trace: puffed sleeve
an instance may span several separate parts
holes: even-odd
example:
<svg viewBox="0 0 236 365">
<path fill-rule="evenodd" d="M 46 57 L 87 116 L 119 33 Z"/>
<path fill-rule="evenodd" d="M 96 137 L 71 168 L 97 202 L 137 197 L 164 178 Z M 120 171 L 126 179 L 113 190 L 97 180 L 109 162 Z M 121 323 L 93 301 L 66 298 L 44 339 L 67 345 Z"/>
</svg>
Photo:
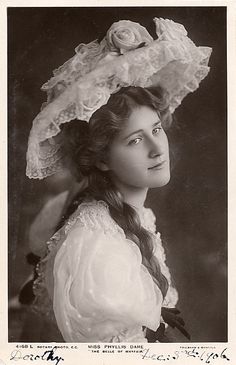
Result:
<svg viewBox="0 0 236 365">
<path fill-rule="evenodd" d="M 65 240 L 57 252 L 54 263 L 54 283 L 53 306 L 57 324 L 66 342 L 106 342 L 108 338 L 118 335 L 123 331 L 138 325 L 147 327 L 155 331 L 160 323 L 161 309 L 163 298 L 159 289 L 154 283 L 148 271 L 141 263 L 141 255 L 139 249 L 132 241 L 98 228 L 89 230 L 78 221 L 70 230 Z"/>
</svg>

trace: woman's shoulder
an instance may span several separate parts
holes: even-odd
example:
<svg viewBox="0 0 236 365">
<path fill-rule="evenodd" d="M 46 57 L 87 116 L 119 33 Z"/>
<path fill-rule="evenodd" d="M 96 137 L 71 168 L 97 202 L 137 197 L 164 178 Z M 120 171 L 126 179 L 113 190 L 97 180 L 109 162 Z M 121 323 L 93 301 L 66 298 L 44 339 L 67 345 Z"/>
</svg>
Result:
<svg viewBox="0 0 236 365">
<path fill-rule="evenodd" d="M 66 223 L 64 229 L 66 234 L 74 227 L 81 226 L 87 230 L 94 230 L 92 231 L 101 230 L 106 233 L 110 233 L 117 234 L 115 233 L 125 234 L 121 228 L 113 219 L 110 214 L 108 205 L 105 201 L 101 200 L 91 200 L 89 201 L 84 201 L 80 204 L 76 210 L 70 217 Z"/>
<path fill-rule="evenodd" d="M 124 232 L 122 229 L 114 220 L 111 216 L 108 205 L 105 201 L 101 200 L 90 200 L 81 202 L 75 212 L 69 218 L 65 225 L 65 234 L 75 225 L 81 225 L 89 230 L 97 230 L 102 229 L 106 232 L 112 233 L 120 233 L 124 236 Z M 142 207 L 143 208 L 140 214 L 140 220 L 143 227 L 151 232 L 156 233 L 156 218 L 151 208 Z"/>
</svg>

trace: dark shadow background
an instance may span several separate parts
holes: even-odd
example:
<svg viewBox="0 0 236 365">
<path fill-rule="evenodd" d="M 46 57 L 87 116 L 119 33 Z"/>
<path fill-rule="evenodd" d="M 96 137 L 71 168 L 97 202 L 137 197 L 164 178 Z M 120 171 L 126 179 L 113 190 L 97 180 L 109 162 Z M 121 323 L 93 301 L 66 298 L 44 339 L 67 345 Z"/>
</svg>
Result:
<svg viewBox="0 0 236 365">
<path fill-rule="evenodd" d="M 115 21 L 126 19 L 142 23 L 155 39 L 155 29 L 152 20 L 155 16 L 171 19 L 184 25 L 195 44 L 213 47 L 213 52 L 210 61 L 211 71 L 195 93 L 188 95 L 182 104 L 175 113 L 175 122 L 169 136 L 173 158 L 172 163 L 173 169 L 171 182 L 159 191 L 150 191 L 146 205 L 152 207 L 157 216 L 158 229 L 161 233 L 167 251 L 168 261 L 180 295 L 179 305 L 194 342 L 216 342 L 227 341 L 227 183 L 227 141 L 226 48 L 226 7 L 178 7 L 64 8 L 24 8 L 8 8 L 8 78 L 9 106 L 8 135 L 9 147 L 8 154 L 9 168 L 8 172 L 9 204 L 9 299 L 14 298 L 31 271 L 31 267 L 26 264 L 25 257 L 29 250 L 28 243 L 28 230 L 32 221 L 48 198 L 67 188 L 70 183 L 70 178 L 61 178 L 58 184 L 56 178 L 48 178 L 42 181 L 30 180 L 25 176 L 27 141 L 31 123 L 47 96 L 38 89 L 51 77 L 52 71 L 74 55 L 74 48 L 81 42 L 88 43 L 94 39 L 103 37 L 111 24 Z M 9 313 L 9 341 L 20 341 L 22 326 L 25 319 L 24 307 L 13 307 Z M 33 328 L 29 328 L 28 337 L 33 339 Z"/>
</svg>

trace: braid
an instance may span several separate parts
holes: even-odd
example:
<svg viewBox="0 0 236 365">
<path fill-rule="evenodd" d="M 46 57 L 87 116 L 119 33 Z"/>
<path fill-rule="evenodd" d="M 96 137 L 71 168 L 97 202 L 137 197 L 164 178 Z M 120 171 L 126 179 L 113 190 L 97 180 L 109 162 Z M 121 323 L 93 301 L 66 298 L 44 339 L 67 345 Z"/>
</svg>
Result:
<svg viewBox="0 0 236 365">
<path fill-rule="evenodd" d="M 142 264 L 146 267 L 163 294 L 164 298 L 168 289 L 168 282 L 164 275 L 161 272 L 160 266 L 158 261 L 153 254 L 154 248 L 153 235 L 146 230 L 141 224 L 138 214 L 130 205 L 124 202 L 121 195 L 116 188 L 111 182 L 109 178 L 104 179 L 104 175 L 95 173 L 95 174 L 90 176 L 90 181 L 89 186 L 86 190 L 84 196 L 90 199 L 102 200 L 106 202 L 109 208 L 110 215 L 114 220 L 123 230 L 127 238 L 131 240 L 139 247 L 142 257 Z M 80 202 L 82 198 L 80 195 Z"/>
<path fill-rule="evenodd" d="M 57 228 L 58 229 L 63 226 L 64 223 L 77 208 L 79 204 L 85 200 L 102 200 L 106 202 L 109 208 L 110 215 L 113 219 L 123 230 L 127 238 L 134 242 L 139 247 L 142 257 L 142 263 L 147 269 L 151 275 L 154 281 L 158 286 L 164 298 L 168 289 L 168 282 L 165 276 L 161 272 L 160 266 L 158 261 L 153 254 L 154 247 L 153 242 L 153 235 L 150 233 L 142 226 L 138 215 L 134 208 L 133 208 L 122 200 L 122 197 L 115 187 L 105 178 L 106 183 L 104 185 L 104 177 L 97 174 L 90 178 L 90 182 L 89 187 L 84 190 L 83 192 L 78 194 L 68 208 Z"/>
<path fill-rule="evenodd" d="M 108 204 L 111 216 L 118 225 L 124 230 L 126 237 L 134 242 L 139 248 L 142 255 L 142 264 L 146 267 L 163 294 L 164 298 L 166 294 L 168 289 L 168 281 L 162 273 L 158 261 L 153 254 L 154 248 L 152 235 L 144 228 L 142 226 L 138 215 L 134 208 L 132 208 L 129 204 L 125 203 L 119 195 L 114 188 L 111 188 L 108 195 L 105 192 L 103 199 Z"/>
<path fill-rule="evenodd" d="M 82 177 L 87 177 L 88 181 L 88 187 L 77 198 L 77 205 L 84 200 L 102 200 L 106 202 L 109 208 L 110 215 L 114 220 L 123 230 L 127 238 L 131 240 L 139 247 L 142 257 L 142 262 L 149 272 L 165 298 L 168 288 L 168 281 L 161 272 L 160 266 L 158 261 L 153 254 L 154 248 L 153 234 L 149 232 L 142 226 L 138 215 L 134 208 L 124 202 L 120 193 L 112 182 L 107 172 L 100 170 L 97 166 L 97 161 L 104 161 L 109 153 L 109 146 L 111 142 L 121 130 L 124 123 L 127 119 L 134 108 L 140 105 L 147 106 L 158 112 L 163 124 L 168 127 L 171 121 L 168 105 L 168 96 L 160 89 L 156 88 L 155 90 L 136 87 L 123 88 L 122 90 L 111 96 L 107 104 L 103 106 L 94 113 L 90 119 L 89 124 L 76 120 L 65 126 L 64 134 L 65 154 L 68 156 L 69 166 L 72 172 L 74 172 L 78 182 Z M 68 209 L 69 214 L 67 214 L 60 223 L 60 227 L 76 206 Z"/>
</svg>

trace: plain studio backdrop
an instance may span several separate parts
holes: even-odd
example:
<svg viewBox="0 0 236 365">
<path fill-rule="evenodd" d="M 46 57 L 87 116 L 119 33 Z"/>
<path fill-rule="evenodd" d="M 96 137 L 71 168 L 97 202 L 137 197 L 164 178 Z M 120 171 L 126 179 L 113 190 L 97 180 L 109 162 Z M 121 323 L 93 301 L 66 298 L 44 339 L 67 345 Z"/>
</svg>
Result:
<svg viewBox="0 0 236 365">
<path fill-rule="evenodd" d="M 227 188 L 226 139 L 227 135 L 226 54 L 226 7 L 125 7 L 25 8 L 20 8 L 8 8 L 8 44 L 9 118 L 8 122 L 9 162 L 8 186 L 9 190 L 9 298 L 16 296 L 21 286 L 30 273 L 32 268 L 26 264 L 25 256 L 29 251 L 28 231 L 31 223 L 47 200 L 70 186 L 70 177 L 65 175 L 40 181 L 30 180 L 25 176 L 27 141 L 32 121 L 39 111 L 41 105 L 46 99 L 46 94 L 40 91 L 40 86 L 52 76 L 52 71 L 74 55 L 74 49 L 80 42 L 87 43 L 97 38 L 102 38 L 112 23 L 119 20 L 131 20 L 144 25 L 155 39 L 154 17 L 168 18 L 183 24 L 196 45 L 213 47 L 213 52 L 210 61 L 211 71 L 195 93 L 188 95 L 182 104 L 176 111 L 172 130 L 168 132 L 172 159 L 172 179 L 163 189 L 150 191 L 146 205 L 153 209 L 157 217 L 157 228 L 161 232 L 167 255 L 167 262 L 171 270 L 180 298 L 178 306 L 181 310 L 193 342 L 219 342 L 227 340 L 227 208 L 226 204 Z M 20 341 L 22 327 L 26 316 L 24 308 L 12 308 L 9 313 L 9 341 Z M 33 322 L 28 329 L 28 338 L 34 338 Z"/>
</svg>

